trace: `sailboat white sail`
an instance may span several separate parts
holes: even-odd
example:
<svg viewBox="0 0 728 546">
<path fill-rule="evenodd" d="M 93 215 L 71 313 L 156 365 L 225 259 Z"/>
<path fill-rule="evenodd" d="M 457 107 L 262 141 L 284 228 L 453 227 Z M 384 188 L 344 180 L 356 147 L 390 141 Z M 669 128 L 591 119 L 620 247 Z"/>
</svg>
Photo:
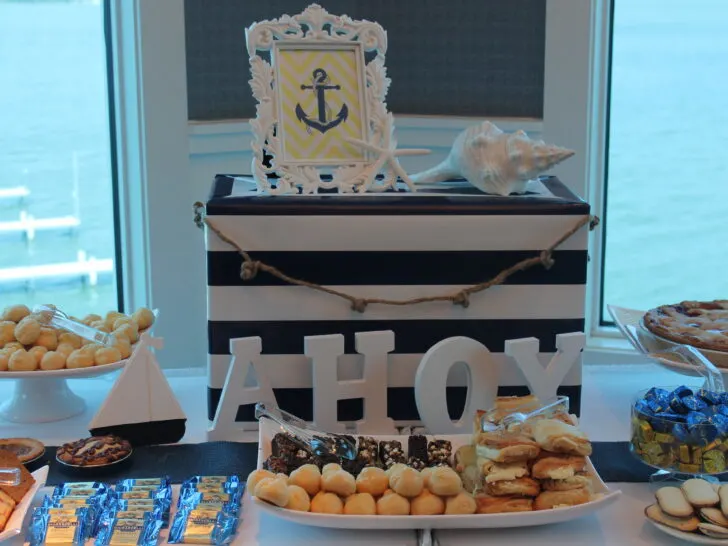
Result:
<svg viewBox="0 0 728 546">
<path fill-rule="evenodd" d="M 100 409 L 88 426 L 92 435 L 115 434 L 130 441 L 134 446 L 178 442 L 184 434 L 186 427 L 186 416 L 158 364 L 154 353 L 150 348 L 161 349 L 164 341 L 145 333 L 140 336 L 140 341 Z"/>
</svg>

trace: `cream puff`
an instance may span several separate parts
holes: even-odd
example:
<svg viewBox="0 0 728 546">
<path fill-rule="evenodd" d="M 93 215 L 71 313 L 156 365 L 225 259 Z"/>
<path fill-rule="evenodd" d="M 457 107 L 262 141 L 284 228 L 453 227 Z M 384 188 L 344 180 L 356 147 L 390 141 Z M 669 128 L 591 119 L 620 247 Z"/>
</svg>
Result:
<svg viewBox="0 0 728 546">
<path fill-rule="evenodd" d="M 30 309 L 24 305 L 14 305 L 5 308 L 2 315 L 2 321 L 11 321 L 15 323 L 19 322 L 26 317 L 31 313 Z"/>
<path fill-rule="evenodd" d="M 355 493 L 356 491 L 356 482 L 354 476 L 343 470 L 335 470 L 333 471 L 324 472 L 321 477 L 321 489 L 324 491 L 335 493 L 343 497 L 346 497 Z"/>
<path fill-rule="evenodd" d="M 389 480 L 385 472 L 381 468 L 373 467 L 365 467 L 356 478 L 356 484 L 357 492 L 362 493 L 368 493 L 376 497 L 382 495 L 389 486 Z"/>
<path fill-rule="evenodd" d="M 417 470 L 410 468 L 406 468 L 391 475 L 389 479 L 389 486 L 394 492 L 404 497 L 410 498 L 418 496 L 421 492 L 424 486 L 424 481 L 421 475 Z"/>
<path fill-rule="evenodd" d="M 249 474 L 247 478 L 246 485 L 247 491 L 254 492 L 256 486 L 262 479 L 267 478 L 275 478 L 275 474 L 267 470 L 263 469 L 256 469 Z"/>
<path fill-rule="evenodd" d="M 300 487 L 304 490 L 311 496 L 313 496 L 317 494 L 321 488 L 322 475 L 317 466 L 312 464 L 305 464 L 293 471 L 288 478 L 289 485 L 295 485 Z"/>
<path fill-rule="evenodd" d="M 438 496 L 425 489 L 424 488 L 418 496 L 410 500 L 411 515 L 437 515 L 445 513 L 445 501 Z"/>
<path fill-rule="evenodd" d="M 357 493 L 348 497 L 347 496 L 344 506 L 344 514 L 351 515 L 376 515 L 376 502 L 373 496 L 368 493 Z"/>
<path fill-rule="evenodd" d="M 343 501 L 335 494 L 331 492 L 321 491 L 311 499 L 310 511 L 314 513 L 337 514 L 343 514 L 344 506 Z"/>
<path fill-rule="evenodd" d="M 65 368 L 66 364 L 67 356 L 61 352 L 55 351 L 48 351 L 43 355 L 41 360 L 39 366 L 41 370 L 56 370 Z"/>
<path fill-rule="evenodd" d="M 309 511 L 311 502 L 309 495 L 303 488 L 296 485 L 288 485 L 288 501 L 284 508 L 297 511 L 307 512 Z"/>
<path fill-rule="evenodd" d="M 462 481 L 456 472 L 449 467 L 441 466 L 432 469 L 428 482 L 428 487 L 431 492 L 437 495 L 444 496 L 450 496 L 457 495 L 462 489 Z"/>
<path fill-rule="evenodd" d="M 287 481 L 277 477 L 272 478 L 263 478 L 256 484 L 253 495 L 269 503 L 282 507 L 286 506 L 289 500 L 289 491 Z"/>
<path fill-rule="evenodd" d="M 410 511 L 410 502 L 402 496 L 394 492 L 388 494 L 385 491 L 385 495 L 378 499 L 376 505 L 377 514 L 386 516 L 389 515 L 409 515 Z"/>
<path fill-rule="evenodd" d="M 462 491 L 454 496 L 447 498 L 445 502 L 445 515 L 474 514 L 478 508 L 475 500 L 471 494 L 464 491 Z"/>
<path fill-rule="evenodd" d="M 41 324 L 34 318 L 28 316 L 20 321 L 14 328 L 14 335 L 18 342 L 24 345 L 33 345 L 41 333 Z"/>
</svg>

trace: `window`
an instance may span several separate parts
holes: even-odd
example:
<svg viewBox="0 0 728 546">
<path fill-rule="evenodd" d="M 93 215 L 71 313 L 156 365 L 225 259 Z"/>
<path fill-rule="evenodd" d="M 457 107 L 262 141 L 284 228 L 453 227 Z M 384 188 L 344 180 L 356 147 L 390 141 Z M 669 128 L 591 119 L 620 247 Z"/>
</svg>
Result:
<svg viewBox="0 0 728 546">
<path fill-rule="evenodd" d="M 0 114 L 3 123 L 0 138 L 0 300 L 5 304 L 24 303 L 30 306 L 41 303 L 52 303 L 70 314 L 80 316 L 118 309 L 121 303 L 115 222 L 108 97 L 107 56 L 104 27 L 104 5 L 100 0 L 34 1 L 0 0 Z"/>
<path fill-rule="evenodd" d="M 728 4 L 719 0 L 697 0 L 691 3 L 678 0 L 613 0 L 613 12 L 610 97 L 609 106 L 605 221 L 603 226 L 604 248 L 602 276 L 601 323 L 611 321 L 605 305 L 612 304 L 644 310 L 657 305 L 685 300 L 725 298 L 728 293 L 725 205 L 728 201 L 728 165 L 725 160 L 728 143 L 728 36 L 724 30 L 728 19 Z"/>
</svg>

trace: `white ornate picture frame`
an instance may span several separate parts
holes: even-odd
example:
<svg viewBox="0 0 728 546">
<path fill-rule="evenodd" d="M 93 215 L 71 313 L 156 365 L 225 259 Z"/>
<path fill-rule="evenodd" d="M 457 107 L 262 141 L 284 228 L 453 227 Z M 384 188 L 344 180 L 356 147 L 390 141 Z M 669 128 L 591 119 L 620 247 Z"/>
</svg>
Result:
<svg viewBox="0 0 728 546">
<path fill-rule="evenodd" d="M 322 189 L 337 189 L 341 192 L 378 191 L 395 186 L 398 170 L 370 156 L 372 149 L 390 150 L 393 145 L 393 118 L 386 108 L 385 99 L 389 84 L 384 63 L 387 46 L 386 32 L 379 24 L 330 14 L 318 4 L 312 4 L 300 14 L 256 23 L 245 30 L 252 77 L 250 81 L 253 94 L 257 101 L 256 118 L 251 120 L 253 161 L 252 173 L 260 192 L 272 194 L 299 193 L 315 193 Z M 305 65 L 295 72 L 290 68 L 301 61 Z M 383 167 L 385 172 L 382 181 L 375 178 Z M 338 92 L 346 98 L 327 99 Z M 310 138 L 313 144 L 301 142 L 304 136 Z M 346 138 L 359 141 L 359 146 L 344 140 Z M 272 185 L 268 175 L 278 175 Z"/>
</svg>

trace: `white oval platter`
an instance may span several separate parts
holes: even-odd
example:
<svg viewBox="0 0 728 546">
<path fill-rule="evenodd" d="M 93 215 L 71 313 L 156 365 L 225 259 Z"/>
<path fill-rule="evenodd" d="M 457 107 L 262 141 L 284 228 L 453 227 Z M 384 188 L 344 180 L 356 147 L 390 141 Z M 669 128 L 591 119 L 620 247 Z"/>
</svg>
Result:
<svg viewBox="0 0 728 546">
<path fill-rule="evenodd" d="M 382 530 L 403 529 L 462 529 L 522 527 L 543 525 L 563 522 L 586 516 L 615 502 L 622 493 L 618 490 L 610 490 L 598 475 L 591 462 L 587 458 L 587 470 L 592 479 L 595 498 L 590 502 L 580 505 L 541 511 L 495 514 L 420 516 L 358 516 L 319 514 L 289 510 L 274 506 L 247 495 L 246 502 L 252 501 L 254 506 L 264 512 L 283 519 L 304 525 L 330 528 L 353 529 L 378 529 Z M 259 429 L 258 468 L 262 468 L 263 461 L 270 455 L 271 440 L 278 430 L 275 424 L 268 419 L 261 419 Z M 436 435 L 437 438 L 451 440 L 453 452 L 461 446 L 470 442 L 471 437 L 468 433 L 457 435 Z M 390 440 L 397 439 L 407 446 L 407 436 L 373 436 L 378 440 Z"/>
</svg>

